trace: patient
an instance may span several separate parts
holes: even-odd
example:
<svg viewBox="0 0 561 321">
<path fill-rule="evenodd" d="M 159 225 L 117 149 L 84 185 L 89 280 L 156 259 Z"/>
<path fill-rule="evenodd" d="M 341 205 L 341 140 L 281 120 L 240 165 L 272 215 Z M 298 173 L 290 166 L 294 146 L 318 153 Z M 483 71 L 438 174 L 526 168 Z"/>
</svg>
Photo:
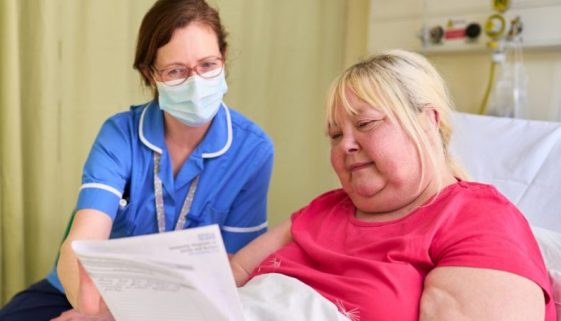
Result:
<svg viewBox="0 0 561 321">
<path fill-rule="evenodd" d="M 263 235 L 238 252 L 231 260 L 238 286 L 257 275 L 275 273 L 291 276 L 310 286 L 337 305 L 342 312 L 355 320 L 555 320 L 555 312 L 549 282 L 539 249 L 524 216 L 492 186 L 467 181 L 448 153 L 448 145 L 451 133 L 449 118 L 452 104 L 443 81 L 435 69 L 420 55 L 403 51 L 391 51 L 359 63 L 346 70 L 335 82 L 329 94 L 327 104 L 327 130 L 331 143 L 331 162 L 343 188 L 320 195 L 307 206 L 293 214 L 291 219 Z"/>
<path fill-rule="evenodd" d="M 264 274 L 290 276 L 314 289 L 334 304 L 342 314 L 354 321 L 385 320 L 510 320 L 555 320 L 555 312 L 549 282 L 539 248 L 523 215 L 492 186 L 467 181 L 464 175 L 448 154 L 448 145 L 451 134 L 449 119 L 451 104 L 445 85 L 436 70 L 420 55 L 403 51 L 390 51 L 354 65 L 337 78 L 329 94 L 327 104 L 327 130 L 331 143 L 331 163 L 343 187 L 319 196 L 285 222 L 256 239 L 230 258 L 237 285 L 242 286 L 249 280 L 262 278 Z M 96 302 L 91 310 L 96 312 Z"/>
</svg>

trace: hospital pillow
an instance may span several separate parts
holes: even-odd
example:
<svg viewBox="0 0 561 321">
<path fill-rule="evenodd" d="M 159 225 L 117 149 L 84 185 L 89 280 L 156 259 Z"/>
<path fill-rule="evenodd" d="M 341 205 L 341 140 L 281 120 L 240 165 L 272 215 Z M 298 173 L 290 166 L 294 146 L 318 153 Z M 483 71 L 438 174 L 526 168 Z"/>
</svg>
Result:
<svg viewBox="0 0 561 321">
<path fill-rule="evenodd" d="M 546 228 L 561 233 L 561 123 L 485 116 L 460 113 L 455 113 L 453 119 L 454 132 L 451 143 L 451 152 L 464 166 L 473 180 L 494 185 L 522 211 L 531 225 Z"/>
</svg>

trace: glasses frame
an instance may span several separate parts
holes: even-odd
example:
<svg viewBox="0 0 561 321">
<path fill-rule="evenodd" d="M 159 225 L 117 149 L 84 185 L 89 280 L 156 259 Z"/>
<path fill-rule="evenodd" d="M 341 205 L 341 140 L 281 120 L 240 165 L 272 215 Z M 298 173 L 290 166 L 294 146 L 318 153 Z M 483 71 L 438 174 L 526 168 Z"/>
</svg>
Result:
<svg viewBox="0 0 561 321">
<path fill-rule="evenodd" d="M 210 56 L 212 57 L 207 57 L 200 60 L 193 66 L 191 67 L 181 63 L 172 65 L 168 67 L 160 69 L 156 68 L 154 65 L 150 68 L 155 75 L 156 73 L 161 80 L 161 82 L 168 86 L 177 86 L 183 84 L 187 79 L 191 77 L 195 74 L 204 79 L 213 79 L 219 76 L 224 69 L 225 63 L 223 57 L 215 56 Z M 216 60 L 221 62 L 221 66 L 216 69 L 221 69 L 216 74 L 210 77 L 206 77 L 198 70 L 201 63 L 207 61 L 212 58 L 215 58 Z M 178 67 L 182 67 L 186 68 L 188 72 L 187 77 L 178 79 L 170 80 L 163 80 L 163 76 L 162 73 L 170 69 L 176 68 Z M 177 83 L 174 82 L 177 81 Z"/>
</svg>

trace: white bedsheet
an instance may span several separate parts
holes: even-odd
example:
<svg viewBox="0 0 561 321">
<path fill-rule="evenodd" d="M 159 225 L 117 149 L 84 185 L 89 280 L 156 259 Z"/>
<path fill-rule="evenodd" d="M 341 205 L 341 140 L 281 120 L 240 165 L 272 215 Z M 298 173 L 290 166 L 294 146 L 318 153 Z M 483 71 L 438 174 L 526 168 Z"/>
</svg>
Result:
<svg viewBox="0 0 561 321">
<path fill-rule="evenodd" d="M 351 320 L 338 311 L 336 305 L 329 301 L 307 285 L 294 278 L 279 274 L 272 273 L 258 276 L 254 278 L 245 285 L 238 289 L 243 308 L 246 321 L 347 321 Z"/>
</svg>

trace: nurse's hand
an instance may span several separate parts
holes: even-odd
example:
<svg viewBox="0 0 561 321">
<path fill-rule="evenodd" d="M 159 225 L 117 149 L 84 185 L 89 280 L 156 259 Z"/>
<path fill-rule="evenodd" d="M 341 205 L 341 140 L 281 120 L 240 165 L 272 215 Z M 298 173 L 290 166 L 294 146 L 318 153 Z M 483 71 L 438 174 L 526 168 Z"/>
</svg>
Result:
<svg viewBox="0 0 561 321">
<path fill-rule="evenodd" d="M 108 309 L 105 303 L 95 285 L 83 267 L 81 263 L 79 263 L 79 287 L 77 299 L 78 299 L 78 311 L 86 315 L 103 315 L 110 314 Z"/>
<path fill-rule="evenodd" d="M 62 313 L 59 317 L 50 320 L 53 321 L 114 321 L 113 317 L 110 313 L 103 315 L 97 315 L 93 316 L 84 314 L 74 309 L 72 309 Z"/>
<path fill-rule="evenodd" d="M 74 309 L 64 312 L 58 317 L 51 320 L 52 321 L 115 321 L 109 310 L 105 304 L 93 282 L 81 264 L 79 262 L 79 278 L 78 305 L 78 309 Z"/>
</svg>

